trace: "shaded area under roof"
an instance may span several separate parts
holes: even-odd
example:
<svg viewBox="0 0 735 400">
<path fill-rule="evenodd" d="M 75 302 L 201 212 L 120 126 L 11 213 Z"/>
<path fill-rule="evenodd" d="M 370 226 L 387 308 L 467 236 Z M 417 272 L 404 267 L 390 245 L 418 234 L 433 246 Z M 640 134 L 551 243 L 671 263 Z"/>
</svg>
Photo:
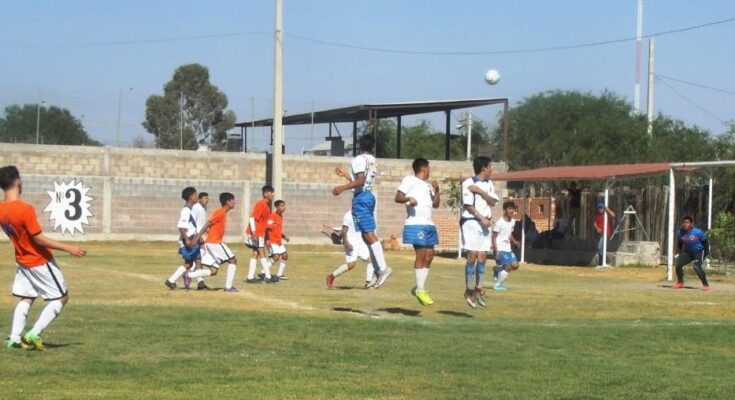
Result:
<svg viewBox="0 0 735 400">
<path fill-rule="evenodd" d="M 592 180 L 614 180 L 633 179 L 665 174 L 674 166 L 677 170 L 684 170 L 689 171 L 699 169 L 695 166 L 678 167 L 667 162 L 662 163 L 624 164 L 602 165 L 578 166 L 568 166 L 548 167 L 523 171 L 518 171 L 494 174 L 491 179 L 498 181 L 532 182 L 551 181 L 568 181 L 573 180 L 577 181 Z"/>
<path fill-rule="evenodd" d="M 318 111 L 284 116 L 282 124 L 286 125 L 315 124 L 363 121 L 373 118 L 379 119 L 438 112 L 469 108 L 495 104 L 502 104 L 507 102 L 508 98 L 482 98 L 480 99 L 464 99 L 458 100 L 391 103 L 364 104 Z M 236 127 L 261 127 L 272 126 L 273 122 L 272 118 L 236 123 Z"/>
</svg>

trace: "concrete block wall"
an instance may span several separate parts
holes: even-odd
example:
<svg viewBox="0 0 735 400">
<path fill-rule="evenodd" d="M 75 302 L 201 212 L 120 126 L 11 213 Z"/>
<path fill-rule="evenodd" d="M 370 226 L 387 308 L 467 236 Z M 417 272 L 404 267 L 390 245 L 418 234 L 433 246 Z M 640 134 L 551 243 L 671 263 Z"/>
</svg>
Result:
<svg viewBox="0 0 735 400">
<path fill-rule="evenodd" d="M 53 228 L 47 214 L 41 213 L 50 200 L 46 192 L 53 188 L 53 181 L 80 179 L 91 188 L 89 195 L 94 198 L 90 226 L 85 226 L 85 235 L 76 235 L 73 240 L 173 240 L 177 237 L 176 222 L 183 202 L 180 198 L 181 189 L 190 185 L 210 194 L 210 211 L 219 206 L 218 195 L 225 190 L 236 195 L 237 208 L 229 213 L 226 241 L 242 241 L 246 218 L 254 202 L 261 197 L 260 190 L 269 177 L 269 158 L 263 154 L 183 151 L 173 150 L 70 146 L 55 146 L 2 143 L 0 147 L 0 165 L 15 165 L 20 169 L 24 184 L 24 199 L 35 205 L 45 231 L 50 233 Z M 337 166 L 348 166 L 349 158 L 284 155 L 284 198 L 287 203 L 285 230 L 297 243 L 329 243 L 328 238 L 320 233 L 323 224 L 339 226 L 344 213 L 349 209 L 352 196 L 349 192 L 336 197 L 331 194 L 332 187 L 345 182 L 333 173 Z M 377 184 L 379 236 L 385 239 L 395 234 L 401 241 L 405 207 L 393 202 L 397 185 L 403 177 L 412 173 L 410 160 L 379 159 Z M 443 204 L 434 214 L 440 236 L 440 247 L 450 249 L 457 248 L 458 217 Z M 450 161 L 432 161 L 432 178 L 440 182 L 444 192 L 450 185 L 444 181 L 473 175 L 470 162 Z M 507 170 L 504 164 L 496 164 L 493 171 L 500 172 Z M 495 189 L 504 191 L 504 183 L 498 182 Z M 495 214 L 500 216 L 501 208 L 496 206 Z M 73 239 L 67 234 L 63 239 Z"/>
</svg>

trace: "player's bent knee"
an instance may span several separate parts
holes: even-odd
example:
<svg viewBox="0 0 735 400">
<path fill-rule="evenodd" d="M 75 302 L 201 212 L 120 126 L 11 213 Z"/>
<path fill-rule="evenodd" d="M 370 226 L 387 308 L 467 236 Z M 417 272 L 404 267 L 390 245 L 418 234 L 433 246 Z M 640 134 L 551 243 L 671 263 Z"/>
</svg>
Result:
<svg viewBox="0 0 735 400">
<path fill-rule="evenodd" d="M 210 267 L 210 276 L 216 276 L 219 270 L 219 268 L 214 267 Z"/>
<path fill-rule="evenodd" d="M 66 305 L 68 303 L 69 299 L 69 297 L 68 293 L 67 293 L 59 299 L 62 305 Z"/>
</svg>

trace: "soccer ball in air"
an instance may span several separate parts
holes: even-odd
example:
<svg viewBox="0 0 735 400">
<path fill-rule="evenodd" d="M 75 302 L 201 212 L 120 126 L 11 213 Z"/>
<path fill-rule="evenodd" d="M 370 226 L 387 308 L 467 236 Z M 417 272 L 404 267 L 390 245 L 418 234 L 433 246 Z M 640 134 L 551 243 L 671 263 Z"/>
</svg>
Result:
<svg viewBox="0 0 735 400">
<path fill-rule="evenodd" d="M 500 78 L 500 74 L 497 70 L 493 69 L 489 69 L 485 74 L 484 78 L 485 78 L 486 83 L 490 85 L 494 85 L 497 84 Z"/>
</svg>

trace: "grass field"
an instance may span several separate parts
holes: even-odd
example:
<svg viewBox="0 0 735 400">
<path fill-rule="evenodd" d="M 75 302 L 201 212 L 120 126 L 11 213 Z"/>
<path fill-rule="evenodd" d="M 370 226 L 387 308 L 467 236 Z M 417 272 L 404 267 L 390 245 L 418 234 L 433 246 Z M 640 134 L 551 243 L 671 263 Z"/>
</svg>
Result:
<svg viewBox="0 0 735 400">
<path fill-rule="evenodd" d="M 244 285 L 248 256 L 241 244 L 231 246 L 241 257 L 236 281 L 241 293 L 169 291 L 162 284 L 178 262 L 175 243 L 86 243 L 89 255 L 82 259 L 57 257 L 71 288 L 71 302 L 43 336 L 50 348 L 45 353 L 4 349 L 0 361 L 0 398 L 101 398 L 244 398 L 338 399 L 345 398 L 401 399 L 478 398 L 542 399 L 681 398 L 723 399 L 735 397 L 735 285 L 732 278 L 712 277 L 713 292 L 701 292 L 694 273 L 688 270 L 687 283 L 697 290 L 670 290 L 662 269 L 631 268 L 600 271 L 588 268 L 525 266 L 508 279 L 509 293 L 489 293 L 489 308 L 472 310 L 463 302 L 463 262 L 437 258 L 427 283 L 436 304 L 423 309 L 409 293 L 413 283 L 412 252 L 389 252 L 388 259 L 396 272 L 383 289 L 362 291 L 363 267 L 339 277 L 333 290 L 325 290 L 324 277 L 344 260 L 338 247 L 291 246 L 291 258 L 287 272 L 291 280 L 274 285 Z M 6 294 L 0 298 L 0 329 L 7 335 L 15 299 L 8 294 L 13 273 L 11 245 L 0 243 L 0 281 Z M 210 286 L 223 287 L 224 272 L 211 280 Z M 42 306 L 39 300 L 29 318 L 34 321 Z"/>
</svg>

